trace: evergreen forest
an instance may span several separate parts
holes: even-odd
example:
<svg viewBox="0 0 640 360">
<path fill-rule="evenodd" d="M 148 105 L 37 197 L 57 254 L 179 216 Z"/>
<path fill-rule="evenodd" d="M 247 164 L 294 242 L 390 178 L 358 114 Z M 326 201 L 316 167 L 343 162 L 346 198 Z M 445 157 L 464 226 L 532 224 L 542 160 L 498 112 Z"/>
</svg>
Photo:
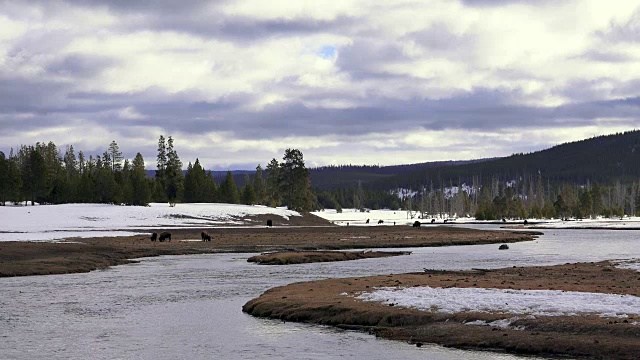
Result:
<svg viewBox="0 0 640 360">
<path fill-rule="evenodd" d="M 150 202 L 215 202 L 252 205 L 285 206 L 293 210 L 306 211 L 326 208 L 387 209 L 405 209 L 414 216 L 423 218 L 438 217 L 473 216 L 480 220 L 542 218 L 581 218 L 598 216 L 615 217 L 640 214 L 640 131 L 630 131 L 559 145 L 546 150 L 500 158 L 438 162 L 390 166 L 366 166 L 348 165 L 307 169 L 301 150 L 286 149 L 281 160 L 273 159 L 264 167 L 257 165 L 255 172 L 227 173 L 222 177 L 204 169 L 197 158 L 185 166 L 178 155 L 172 137 L 159 136 L 155 169 L 148 169 L 140 152 L 132 159 L 124 159 L 116 141 L 112 141 L 103 153 L 87 155 L 70 145 L 62 150 L 52 142 L 24 145 L 6 155 L 0 151 L 0 205 L 10 202 L 36 202 L 44 204 L 77 203 L 106 203 L 144 206 Z"/>
</svg>

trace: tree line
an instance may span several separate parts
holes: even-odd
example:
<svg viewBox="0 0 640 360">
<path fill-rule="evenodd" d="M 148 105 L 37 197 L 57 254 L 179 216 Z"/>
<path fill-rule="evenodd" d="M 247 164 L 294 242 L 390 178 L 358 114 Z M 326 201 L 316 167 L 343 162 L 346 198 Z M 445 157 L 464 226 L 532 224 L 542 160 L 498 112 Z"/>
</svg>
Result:
<svg viewBox="0 0 640 360">
<path fill-rule="evenodd" d="M 168 202 L 173 205 L 178 202 L 220 202 L 236 204 L 262 204 L 272 206 L 286 206 L 292 210 L 309 211 L 318 208 L 317 198 L 311 188 L 310 174 L 305 165 L 302 151 L 295 149 L 286 149 L 282 161 L 273 158 L 264 172 L 259 164 L 251 182 L 247 174 L 243 188 L 237 187 L 230 171 L 219 185 L 210 172 L 204 170 L 198 159 L 188 163 L 186 172 L 175 148 L 173 138 L 160 135 L 158 142 L 157 169 L 153 178 L 146 177 L 145 160 L 139 152 L 132 160 L 124 159 L 116 140 L 112 141 L 102 155 L 86 155 L 82 150 L 77 153 L 72 145 L 67 146 L 63 152 L 52 142 L 21 146 L 17 151 L 11 150 L 8 156 L 0 151 L 0 206 L 8 202 L 22 202 L 59 204 L 66 203 L 106 203 L 132 205 L 146 205 L 151 202 Z"/>
<path fill-rule="evenodd" d="M 479 220 L 486 220 L 540 218 L 585 218 L 601 216 L 608 217 L 634 216 L 640 214 L 640 180 L 625 184 L 617 181 L 612 185 L 603 185 L 587 181 L 585 184 L 567 183 L 555 184 L 539 175 L 537 176 L 523 177 L 516 180 L 508 180 L 495 177 L 487 184 L 482 184 L 478 175 L 471 184 L 455 185 L 442 183 L 437 188 L 432 184 L 428 187 L 424 186 L 403 198 L 402 207 L 424 218 L 445 216 L 473 216 Z"/>
</svg>

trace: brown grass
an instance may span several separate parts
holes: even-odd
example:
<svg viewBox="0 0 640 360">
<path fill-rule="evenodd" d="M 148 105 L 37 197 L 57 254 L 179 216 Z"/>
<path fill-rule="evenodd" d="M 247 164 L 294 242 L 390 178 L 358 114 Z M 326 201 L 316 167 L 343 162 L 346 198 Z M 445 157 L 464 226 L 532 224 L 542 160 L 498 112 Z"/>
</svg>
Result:
<svg viewBox="0 0 640 360">
<path fill-rule="evenodd" d="M 342 294 L 354 295 L 382 286 L 405 287 L 420 286 L 443 287 L 481 287 L 515 289 L 553 289 L 621 294 L 640 296 L 640 275 L 636 271 L 615 268 L 608 262 L 599 263 L 577 264 L 546 267 L 510 268 L 487 271 L 430 271 L 418 273 L 358 278 L 334 279 L 311 282 L 297 283 L 271 289 L 245 305 L 242 310 L 252 315 L 292 321 L 310 322 L 366 331 L 387 338 L 417 343 L 434 343 L 453 347 L 479 349 L 500 349 L 510 352 L 543 355 L 561 355 L 608 359 L 637 359 L 640 352 L 640 326 L 630 324 L 640 318 L 621 319 L 595 316 L 570 316 L 523 318 L 514 322 L 512 326 L 523 326 L 526 330 L 501 329 L 484 326 L 465 325 L 464 322 L 479 320 L 491 321 L 514 317 L 506 314 L 468 313 L 446 314 L 428 312 L 371 302 L 364 302 Z"/>
<path fill-rule="evenodd" d="M 262 265 L 285 265 L 309 263 L 324 262 L 345 261 L 372 258 L 378 258 L 405 255 L 408 255 L 412 252 L 395 252 L 389 251 L 385 252 L 375 251 L 298 251 L 294 252 L 282 252 L 268 253 L 250 257 L 247 261 L 256 263 Z"/>
<path fill-rule="evenodd" d="M 420 229 L 403 226 L 340 227 L 306 213 L 304 217 L 292 217 L 290 221 L 274 217 L 274 227 L 234 228 L 208 228 L 169 230 L 172 234 L 172 242 L 151 242 L 147 236 L 111 237 L 84 239 L 69 239 L 79 243 L 17 242 L 0 242 L 0 276 L 38 275 L 83 272 L 129 263 L 131 259 L 151 256 L 231 252 L 295 251 L 379 248 L 460 245 L 511 242 L 532 240 L 535 236 L 530 233 L 499 231 L 486 231 L 447 227 L 428 227 Z M 211 242 L 181 241 L 200 239 L 200 233 L 204 229 L 213 237 Z M 257 217 L 253 220 L 257 223 L 267 223 L 263 217 Z M 156 229 L 158 233 L 165 229 Z"/>
</svg>

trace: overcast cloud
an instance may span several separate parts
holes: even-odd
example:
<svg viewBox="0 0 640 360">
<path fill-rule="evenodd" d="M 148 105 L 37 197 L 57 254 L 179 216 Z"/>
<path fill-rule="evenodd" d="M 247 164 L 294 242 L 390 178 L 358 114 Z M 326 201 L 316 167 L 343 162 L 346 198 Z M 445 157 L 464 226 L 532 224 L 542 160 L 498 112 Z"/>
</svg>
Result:
<svg viewBox="0 0 640 360">
<path fill-rule="evenodd" d="M 128 158 L 140 151 L 153 169 L 158 135 L 173 136 L 178 153 L 185 164 L 198 156 L 205 167 L 215 169 L 250 169 L 281 156 L 286 147 L 300 148 L 310 166 L 333 164 L 392 164 L 502 156 L 541 149 L 561 143 L 640 127 L 640 6 L 636 0 L 492 1 L 284 1 L 126 1 L 101 0 L 33 1 L 0 1 L 0 150 L 5 152 L 22 144 L 53 141 L 62 148 L 70 144 L 88 154 L 101 154 L 114 139 Z"/>
</svg>

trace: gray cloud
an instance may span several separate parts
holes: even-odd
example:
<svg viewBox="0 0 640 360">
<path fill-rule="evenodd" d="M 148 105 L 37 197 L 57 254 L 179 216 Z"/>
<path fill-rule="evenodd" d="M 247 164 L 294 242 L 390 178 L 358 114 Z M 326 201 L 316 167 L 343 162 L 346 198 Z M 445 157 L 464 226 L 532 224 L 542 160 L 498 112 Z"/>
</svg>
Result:
<svg viewBox="0 0 640 360">
<path fill-rule="evenodd" d="M 590 61 L 610 63 L 626 62 L 637 61 L 637 58 L 632 57 L 628 55 L 613 51 L 605 51 L 592 49 L 588 51 L 576 57 L 576 58 L 585 60 Z"/>
<path fill-rule="evenodd" d="M 554 4 L 558 5 L 558 3 L 567 2 L 572 0 L 538 0 L 534 2 L 529 0 L 460 0 L 465 5 L 475 7 L 492 7 L 503 6 L 513 4 L 523 4 L 533 6 L 540 6 L 548 4 Z"/>
<path fill-rule="evenodd" d="M 612 22 L 609 27 L 605 30 L 595 33 L 604 40 L 608 42 L 613 42 L 640 43 L 640 5 L 627 22 Z"/>
<path fill-rule="evenodd" d="M 46 66 L 46 71 L 52 74 L 68 76 L 82 76 L 80 77 L 94 76 L 111 66 L 117 65 L 119 61 L 105 57 L 94 55 L 72 54 L 53 61 Z"/>
<path fill-rule="evenodd" d="M 334 153 L 341 156 L 357 149 L 377 150 L 374 146 L 351 143 L 348 138 L 362 138 L 372 133 L 387 134 L 423 129 L 436 131 L 459 130 L 494 133 L 591 126 L 613 118 L 620 124 L 637 127 L 640 111 L 640 79 L 624 81 L 606 75 L 557 79 L 553 72 L 540 73 L 534 68 L 519 66 L 517 59 L 502 66 L 480 66 L 475 59 L 480 34 L 472 32 L 456 33 L 443 21 L 397 36 L 368 23 L 364 15 L 337 16 L 330 20 L 317 20 L 304 17 L 258 19 L 247 16 L 213 16 L 203 8 L 222 5 L 226 1 L 113 1 L 69 0 L 65 4 L 90 9 L 108 9 L 118 20 L 97 37 L 136 34 L 141 31 L 175 31 L 206 39 L 222 39 L 240 48 L 262 45 L 263 40 L 290 40 L 312 48 L 327 45 L 308 35 L 339 35 L 350 39 L 339 44 L 327 44 L 337 48 L 337 56 L 330 70 L 318 71 L 318 77 L 337 77 L 336 86 L 308 85 L 300 79 L 317 69 L 310 66 L 270 78 L 261 74 L 232 90 L 199 88 L 195 85 L 184 90 L 173 90 L 166 83 L 149 81 L 122 87 L 136 90 L 117 92 L 85 90 L 100 88 L 100 74 L 109 69 L 125 67 L 128 55 L 139 56 L 135 51 L 118 58 L 99 54 L 60 52 L 80 35 L 75 31 L 34 26 L 4 44 L 7 50 L 0 76 L 0 126 L 5 137 L 46 136 L 48 129 L 78 126 L 99 127 L 131 147 L 148 155 L 155 152 L 154 145 L 138 144 L 140 137 L 157 139 L 157 131 L 181 135 L 181 141 L 211 133 L 224 132 L 229 141 L 238 140 L 281 141 L 282 137 L 337 137 L 341 145 L 321 147 L 311 152 L 320 155 Z M 469 76 L 480 78 L 463 85 L 443 83 L 448 79 L 426 79 L 413 74 L 412 64 L 435 58 L 454 64 Z M 624 23 L 614 23 L 605 31 L 591 35 L 605 42 L 636 42 L 640 35 L 638 11 L 633 19 Z M 565 60 L 621 66 L 638 60 L 604 47 L 586 49 L 583 53 Z M 250 165 L 252 157 L 271 157 L 266 149 L 224 151 L 224 144 L 218 144 L 227 163 Z M 53 17 L 66 11 L 60 2 L 31 1 Z M 531 150 L 532 143 L 514 144 L 503 139 L 494 146 L 506 149 L 506 153 Z M 462 4 L 475 7 L 496 6 L 526 2 L 517 0 L 467 1 Z M 567 99 L 565 104 L 558 106 L 526 105 L 547 95 Z M 87 152 L 101 153 L 111 139 L 105 139 L 104 144 L 83 143 Z M 419 145 L 407 145 L 389 150 L 398 153 L 430 149 Z M 139 55 L 160 58 L 175 51 L 170 48 Z M 530 94 L 522 90 L 531 82 L 547 92 Z M 277 101 L 261 108 L 266 95 L 275 95 Z M 181 153 L 186 164 L 202 154 Z M 475 144 L 459 144 L 458 151 L 471 151 Z M 407 45 L 415 45 L 418 51 L 407 51 Z M 253 71 L 238 65 L 238 71 Z M 234 61 L 225 59 L 234 70 Z"/>
</svg>

